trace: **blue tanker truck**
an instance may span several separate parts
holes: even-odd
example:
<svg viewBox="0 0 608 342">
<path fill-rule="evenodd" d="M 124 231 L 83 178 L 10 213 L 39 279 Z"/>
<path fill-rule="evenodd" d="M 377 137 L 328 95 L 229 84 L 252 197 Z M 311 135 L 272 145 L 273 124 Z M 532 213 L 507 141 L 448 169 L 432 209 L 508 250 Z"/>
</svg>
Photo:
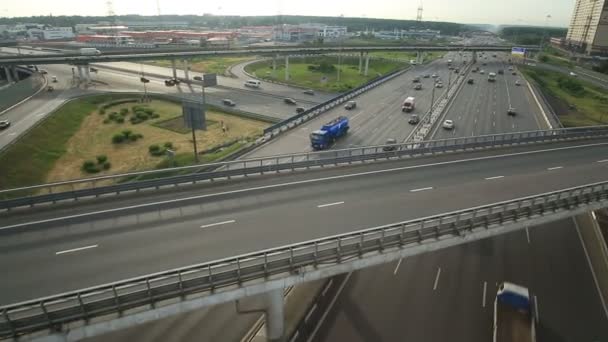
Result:
<svg viewBox="0 0 608 342">
<path fill-rule="evenodd" d="M 344 116 L 341 116 L 336 118 L 322 126 L 320 130 L 316 130 L 310 134 L 311 145 L 314 150 L 322 150 L 328 148 L 339 138 L 345 135 L 349 128 L 349 122 L 348 118 Z"/>
</svg>

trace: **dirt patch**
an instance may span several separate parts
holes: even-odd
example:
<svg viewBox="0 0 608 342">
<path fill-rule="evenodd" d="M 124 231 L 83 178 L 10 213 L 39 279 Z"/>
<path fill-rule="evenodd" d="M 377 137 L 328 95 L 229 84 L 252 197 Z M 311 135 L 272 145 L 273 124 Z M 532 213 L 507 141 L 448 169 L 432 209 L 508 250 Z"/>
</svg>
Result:
<svg viewBox="0 0 608 342">
<path fill-rule="evenodd" d="M 190 135 L 159 127 L 159 123 L 177 119 L 181 119 L 181 106 L 171 102 L 155 100 L 144 107 L 153 109 L 158 116 L 154 119 L 150 119 L 138 124 L 131 124 L 128 120 L 121 124 L 113 122 L 103 124 L 109 114 L 102 115 L 95 113 L 86 117 L 79 129 L 68 141 L 65 151 L 48 174 L 46 181 L 49 182 L 93 176 L 81 170 L 81 166 L 85 160 L 94 160 L 99 155 L 106 155 L 111 165 L 111 169 L 94 175 L 112 174 L 140 170 L 154 169 L 165 157 L 158 157 L 150 155 L 148 148 L 154 144 L 162 145 L 167 142 L 171 142 L 175 151 L 179 153 L 193 152 L 192 139 Z M 230 141 L 251 139 L 260 135 L 268 123 L 243 118 L 209 109 L 206 116 L 210 123 L 206 131 L 196 131 L 198 150 L 207 150 Z M 124 142 L 120 144 L 112 144 L 112 138 L 115 134 L 119 134 L 126 130 L 130 130 L 132 134 L 140 134 L 144 137 L 134 142 Z M 105 113 L 120 112 L 124 107 L 131 111 L 133 104 L 120 104 L 107 109 Z M 223 130 L 220 122 L 225 125 Z"/>
</svg>

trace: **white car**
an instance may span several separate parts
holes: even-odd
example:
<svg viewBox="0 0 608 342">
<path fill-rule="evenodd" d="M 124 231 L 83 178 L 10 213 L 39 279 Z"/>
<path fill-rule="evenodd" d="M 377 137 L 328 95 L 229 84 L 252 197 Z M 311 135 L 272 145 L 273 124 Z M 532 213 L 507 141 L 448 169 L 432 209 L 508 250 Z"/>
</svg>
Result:
<svg viewBox="0 0 608 342">
<path fill-rule="evenodd" d="M 485 71 L 484 70 L 480 70 L 479 73 L 481 74 L 485 74 Z"/>
<path fill-rule="evenodd" d="M 443 128 L 449 130 L 454 129 L 455 126 L 453 121 L 451 120 L 445 120 L 442 125 Z"/>
<path fill-rule="evenodd" d="M 443 83 L 439 82 L 437 83 L 436 83 L 435 87 L 438 88 L 443 88 Z"/>
<path fill-rule="evenodd" d="M 577 77 L 577 74 L 573 73 L 575 72 L 571 72 L 568 74 L 572 77 Z"/>
<path fill-rule="evenodd" d="M 519 80 L 516 80 L 515 83 L 516 86 L 520 86 L 521 84 Z"/>
<path fill-rule="evenodd" d="M 435 74 L 434 74 L 430 77 L 435 78 L 439 77 Z"/>
</svg>

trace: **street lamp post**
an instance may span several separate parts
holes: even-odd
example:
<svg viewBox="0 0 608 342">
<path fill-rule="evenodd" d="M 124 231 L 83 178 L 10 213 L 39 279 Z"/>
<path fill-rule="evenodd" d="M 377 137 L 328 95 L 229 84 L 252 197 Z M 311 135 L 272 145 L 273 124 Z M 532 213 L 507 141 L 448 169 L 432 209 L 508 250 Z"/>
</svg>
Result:
<svg viewBox="0 0 608 342">
<path fill-rule="evenodd" d="M 193 79 L 197 81 L 201 82 L 202 96 L 202 108 L 203 114 L 205 111 L 205 87 L 204 78 L 200 76 L 194 76 Z M 195 161 L 198 163 L 199 161 L 197 149 L 197 145 L 196 141 L 195 130 L 194 125 L 192 125 L 192 136 L 193 140 L 195 157 Z"/>
</svg>

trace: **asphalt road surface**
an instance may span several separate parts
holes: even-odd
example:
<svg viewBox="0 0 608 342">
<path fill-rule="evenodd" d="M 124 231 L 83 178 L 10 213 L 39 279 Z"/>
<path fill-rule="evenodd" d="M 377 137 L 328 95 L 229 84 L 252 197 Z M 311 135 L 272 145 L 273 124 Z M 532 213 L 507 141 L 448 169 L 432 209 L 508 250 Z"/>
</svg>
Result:
<svg viewBox="0 0 608 342">
<path fill-rule="evenodd" d="M 1 242 L 3 256 L 0 260 L 0 272 L 5 276 L 0 285 L 0 303 L 5 304 L 178 267 L 321 237 L 556 190 L 581 184 L 606 180 L 606 166 L 607 144 L 593 145 L 583 144 L 576 148 L 528 146 L 506 149 L 503 153 L 516 154 L 488 158 L 494 151 L 482 151 L 471 154 L 438 156 L 434 158 L 396 161 L 317 170 L 304 173 L 252 178 L 167 192 L 153 192 L 147 195 L 108 197 L 101 201 L 82 201 L 60 205 L 52 210 L 22 210 L 3 213 L 1 230 L 11 224 L 37 222 L 21 232 L 4 236 Z M 82 217 L 80 223 L 66 224 L 61 221 L 38 222 L 42 220 L 108 209 L 120 209 L 90 218 Z M 163 209 L 129 208 L 133 205 L 169 200 L 159 206 Z M 187 198 L 186 202 L 174 203 L 179 198 Z M 540 153 L 520 153 L 540 150 Z"/>
<path fill-rule="evenodd" d="M 558 223 L 545 225 L 452 248 L 353 273 L 335 305 L 320 328 L 316 341 L 490 341 L 492 337 L 493 311 L 492 305 L 498 284 L 504 280 L 527 286 L 538 299 L 540 320 L 538 328 L 538 341 L 600 341 L 608 339 L 608 318 L 603 310 L 581 243 L 572 220 L 565 220 Z M 485 70 L 485 75 L 470 73 L 475 85 L 466 84 L 444 117 L 455 121 L 456 129 L 449 131 L 438 128 L 435 137 L 454 137 L 548 128 L 521 75 L 512 75 L 503 63 L 506 57 L 498 54 L 497 58 L 480 59 L 479 67 Z M 505 70 L 505 75 L 497 75 L 496 83 L 487 82 L 487 72 L 495 72 L 500 68 Z M 519 111 L 515 117 L 508 116 L 505 111 L 511 105 Z M 530 179 L 526 177 L 517 187 L 525 187 Z M 545 182 L 547 178 L 541 177 L 536 182 Z M 518 78 L 522 86 L 514 85 Z"/>
</svg>

